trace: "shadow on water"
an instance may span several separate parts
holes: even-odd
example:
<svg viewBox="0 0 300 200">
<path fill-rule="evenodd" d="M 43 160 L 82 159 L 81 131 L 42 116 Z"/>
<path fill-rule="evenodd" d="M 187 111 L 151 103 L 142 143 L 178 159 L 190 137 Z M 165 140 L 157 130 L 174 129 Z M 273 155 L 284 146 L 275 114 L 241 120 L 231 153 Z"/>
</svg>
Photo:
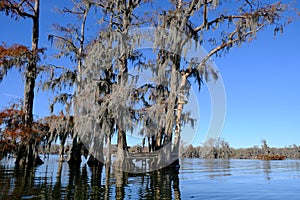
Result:
<svg viewBox="0 0 300 200">
<path fill-rule="evenodd" d="M 145 174 L 133 174 L 117 171 L 105 166 L 90 167 L 84 164 L 78 167 L 70 167 L 67 163 L 57 162 L 57 157 L 52 157 L 41 166 L 29 169 L 19 168 L 14 168 L 13 162 L 8 161 L 6 164 L 0 163 L 0 199 L 89 199 L 175 199 L 180 199 L 179 181 L 178 174 L 178 170 L 161 170 Z"/>
</svg>

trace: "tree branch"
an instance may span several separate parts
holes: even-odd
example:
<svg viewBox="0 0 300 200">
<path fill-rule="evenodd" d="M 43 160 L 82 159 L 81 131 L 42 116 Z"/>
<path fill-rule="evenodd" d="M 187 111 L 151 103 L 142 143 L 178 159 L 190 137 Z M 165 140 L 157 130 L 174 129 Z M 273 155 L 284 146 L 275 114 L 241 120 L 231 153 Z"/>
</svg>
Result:
<svg viewBox="0 0 300 200">
<path fill-rule="evenodd" d="M 52 37 L 56 38 L 66 43 L 67 44 L 68 44 L 72 47 L 71 51 L 75 52 L 77 55 L 77 49 L 78 49 L 71 40 L 69 40 L 61 36 L 51 34 L 48 36 L 48 40 L 49 39 Z"/>
<path fill-rule="evenodd" d="M 231 33 L 228 37 L 228 41 L 226 42 L 224 42 L 220 45 L 211 50 L 202 60 L 198 66 L 204 66 L 205 63 L 214 55 L 226 47 L 228 47 L 232 45 L 242 39 L 240 38 L 242 37 L 238 37 L 234 39 L 233 38 L 236 33 L 238 33 L 238 29 L 237 29 Z M 245 38 L 250 35 L 253 34 L 258 31 L 262 29 L 265 25 L 261 25 L 261 26 L 254 30 L 246 32 L 243 36 L 242 38 Z"/>
<path fill-rule="evenodd" d="M 25 12 L 20 9 L 20 5 L 22 5 L 24 3 L 22 0 L 21 4 L 17 4 L 17 5 L 12 4 L 12 2 L 10 1 L 6 1 L 7 4 L 4 3 L 4 6 L 5 10 L 9 11 L 9 10 L 13 12 L 14 13 L 15 13 L 21 17 L 27 17 L 33 19 L 35 18 L 35 16 L 26 12 Z"/>
<path fill-rule="evenodd" d="M 78 12 L 71 10 L 70 9 L 65 7 L 62 11 L 62 12 L 67 13 L 79 15 L 83 15 L 85 13 L 83 12 Z"/>
<path fill-rule="evenodd" d="M 250 16 L 248 15 L 249 16 L 245 15 L 235 15 L 225 16 L 221 15 L 220 17 L 216 18 L 213 20 L 209 22 L 207 22 L 207 19 L 204 19 L 204 21 L 202 25 L 195 28 L 194 31 L 197 32 L 205 28 L 205 27 L 209 27 L 208 28 L 214 24 L 221 22 L 226 19 L 230 20 L 235 19 L 245 19 Z M 205 14 L 207 15 L 206 12 Z"/>
</svg>

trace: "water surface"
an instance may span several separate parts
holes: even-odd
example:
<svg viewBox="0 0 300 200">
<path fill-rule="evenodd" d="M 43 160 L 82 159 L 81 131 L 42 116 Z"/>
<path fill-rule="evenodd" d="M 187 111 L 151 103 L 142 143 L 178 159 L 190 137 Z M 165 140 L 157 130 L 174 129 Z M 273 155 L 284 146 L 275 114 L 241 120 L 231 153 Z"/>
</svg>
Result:
<svg viewBox="0 0 300 200">
<path fill-rule="evenodd" d="M 50 156 L 50 158 L 45 160 L 45 164 L 33 169 L 15 169 L 13 159 L 0 161 L 0 199 L 227 199 L 275 199 L 279 200 L 286 199 L 300 199 L 300 160 L 271 161 L 249 160 L 219 160 L 181 159 L 181 167 L 179 171 L 173 170 L 162 170 L 145 174 L 132 174 L 115 171 L 100 167 L 93 167 L 91 168 L 84 163 L 78 168 L 70 168 L 67 163 L 58 163 L 58 156 Z"/>
</svg>

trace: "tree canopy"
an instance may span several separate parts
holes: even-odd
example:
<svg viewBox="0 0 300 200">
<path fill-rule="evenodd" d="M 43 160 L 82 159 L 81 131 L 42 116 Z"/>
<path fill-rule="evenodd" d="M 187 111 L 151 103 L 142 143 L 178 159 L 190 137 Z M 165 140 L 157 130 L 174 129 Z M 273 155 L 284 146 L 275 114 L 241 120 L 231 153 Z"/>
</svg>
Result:
<svg viewBox="0 0 300 200">
<path fill-rule="evenodd" d="M 57 50 L 55 58 L 59 60 L 65 57 L 70 58 L 70 66 L 46 65 L 39 68 L 40 53 L 47 55 L 44 49 L 39 48 L 38 44 L 39 36 L 40 16 L 39 0 L 1 0 L 0 11 L 6 15 L 15 19 L 28 18 L 32 19 L 32 44 L 31 48 L 18 44 L 0 45 L 0 81 L 12 67 L 17 67 L 25 73 L 24 103 L 23 107 L 24 117 L 23 124 L 29 128 L 33 126 L 33 103 L 36 78 L 39 72 L 47 74 L 46 78 L 42 78 L 42 89 L 57 93 L 49 106 L 52 113 L 55 103 L 62 103 L 65 107 L 61 115 L 47 117 L 50 136 L 49 142 L 58 137 L 62 140 L 62 149 L 68 136 L 72 137 L 73 143 L 69 158 L 70 162 L 80 163 L 83 150 L 88 150 L 93 157 L 105 163 L 103 145 L 109 149 L 112 135 L 118 135 L 118 151 L 114 166 L 129 170 L 133 167 L 131 161 L 127 162 L 125 158 L 130 156 L 127 150 L 127 134 L 138 128 L 143 137 L 148 138 L 150 151 L 159 152 L 158 160 L 150 169 L 156 169 L 178 161 L 182 127 L 189 123 L 193 126 L 196 121 L 184 107 L 189 101 L 192 87 L 196 86 L 200 89 L 203 82 L 218 79 L 219 73 L 213 66 L 213 58 L 222 55 L 230 50 L 256 38 L 257 32 L 270 27 L 274 29 L 274 33 L 281 32 L 287 24 L 292 21 L 290 4 L 279 2 L 271 3 L 262 0 L 232 1 L 206 0 L 172 1 L 164 2 L 162 7 L 154 1 L 130 0 L 121 1 L 107 0 L 103 1 L 89 0 L 75 0 L 56 10 L 63 16 L 68 15 L 74 16 L 74 20 L 66 24 L 54 23 L 54 31 L 46 37 Z M 27 156 L 33 156 L 37 138 L 32 131 L 30 135 L 31 146 L 28 150 Z M 189 55 L 188 52 L 193 48 L 198 49 L 204 47 L 208 50 L 206 55 Z M 152 53 L 145 52 L 145 41 L 152 41 Z M 151 82 L 143 80 L 144 71 L 152 76 Z M 88 25 L 98 23 L 98 30 L 91 32 Z M 109 152 L 105 162 L 110 163 Z M 6 127 L 10 126 L 2 120 Z M 133 69 L 137 74 L 132 74 Z M 25 155 L 19 155 L 20 159 Z"/>
</svg>

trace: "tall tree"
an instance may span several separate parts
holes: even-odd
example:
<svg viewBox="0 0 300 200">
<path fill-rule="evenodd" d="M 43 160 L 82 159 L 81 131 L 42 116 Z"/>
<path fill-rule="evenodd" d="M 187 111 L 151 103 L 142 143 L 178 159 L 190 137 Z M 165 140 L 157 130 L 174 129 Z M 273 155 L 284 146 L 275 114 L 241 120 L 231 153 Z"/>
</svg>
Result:
<svg viewBox="0 0 300 200">
<path fill-rule="evenodd" d="M 24 101 L 23 105 L 24 117 L 24 124 L 29 128 L 31 128 L 33 123 L 33 109 L 34 95 L 35 83 L 38 71 L 39 52 L 40 50 L 38 45 L 39 41 L 39 24 L 40 2 L 39 0 L 2 0 L 0 3 L 0 11 L 5 13 L 6 15 L 18 20 L 22 18 L 27 18 L 32 20 L 32 28 L 31 49 L 28 48 L 22 45 L 14 45 L 10 47 L 1 46 L 1 55 L 0 59 L 1 69 L 0 78 L 1 80 L 8 70 L 14 66 L 19 67 L 25 67 L 24 73 L 25 75 Z M 38 164 L 43 163 L 39 157 L 37 152 L 35 139 L 32 135 L 29 139 L 28 145 L 22 144 L 19 146 L 19 150 L 17 154 L 16 164 L 18 165 L 23 160 L 28 164 Z"/>
<path fill-rule="evenodd" d="M 134 15 L 137 8 L 143 4 L 143 1 L 138 0 L 134 1 L 128 1 L 107 1 L 99 3 L 98 6 L 102 9 L 103 13 L 104 28 L 100 32 L 99 39 L 92 44 L 86 60 L 86 68 L 82 76 L 89 77 L 89 79 L 83 80 L 82 84 L 85 86 L 81 96 L 85 98 L 89 94 L 96 90 L 92 87 L 96 87 L 98 92 L 95 99 L 91 98 L 91 103 L 92 107 L 87 103 L 81 106 L 90 120 L 91 118 L 90 113 L 95 113 L 95 117 L 91 121 L 97 118 L 100 128 L 100 135 L 105 135 L 109 142 L 112 133 L 116 132 L 118 139 L 118 148 L 117 157 L 114 165 L 120 167 L 124 166 L 124 159 L 127 153 L 127 149 L 126 132 L 132 128 L 132 121 L 133 117 L 130 106 L 127 103 L 130 97 L 131 85 L 128 73 L 128 60 L 134 61 L 138 59 L 138 53 L 132 50 L 132 45 L 129 38 L 131 37 L 129 33 L 130 28 L 136 27 L 144 22 L 139 16 Z M 93 104 L 96 101 L 100 105 L 96 108 L 97 112 L 94 111 Z M 81 137 L 87 138 L 85 131 Z"/>
<path fill-rule="evenodd" d="M 51 42 L 54 42 L 58 50 L 56 58 L 69 57 L 71 61 L 71 64 L 76 63 L 75 67 L 71 66 L 51 66 L 49 80 L 44 82 L 43 89 L 45 90 L 60 91 L 58 95 L 52 100 L 51 109 L 53 112 L 53 106 L 57 103 L 61 103 L 65 105 L 66 113 L 73 122 L 73 113 L 72 108 L 76 107 L 76 94 L 78 94 L 81 88 L 80 81 L 80 74 L 84 66 L 84 62 L 86 51 L 87 43 L 86 34 L 88 17 L 91 8 L 95 3 L 91 0 L 80 0 L 76 1 L 72 1 L 72 8 L 66 7 L 56 10 L 63 15 L 70 15 L 79 19 L 75 22 L 62 25 L 55 24 L 54 27 L 56 33 L 50 34 L 48 37 Z M 74 127 L 70 127 L 72 131 L 65 132 L 65 134 L 72 133 L 72 137 L 73 143 L 69 153 L 68 163 L 80 164 L 81 160 L 81 152 L 84 147 L 78 137 L 78 129 L 74 129 Z M 65 91 L 66 87 L 72 87 L 74 92 Z M 66 139 L 66 136 L 62 137 Z"/>
<path fill-rule="evenodd" d="M 233 5 L 228 4 L 231 9 L 225 11 L 218 0 L 210 0 L 200 1 L 196 0 L 186 1 L 172 1 L 158 13 L 150 9 L 152 23 L 157 28 L 153 36 L 157 58 L 153 65 L 144 65 L 145 69 L 153 66 L 151 70 L 155 77 L 155 84 L 146 85 L 138 88 L 128 72 L 128 60 L 137 59 L 141 54 L 134 50 L 143 42 L 138 42 L 149 35 L 138 35 L 129 31 L 143 22 L 134 14 L 135 8 L 141 5 L 141 1 L 127 1 L 109 1 L 101 2 L 100 5 L 106 13 L 104 19 L 110 27 L 101 33 L 98 41 L 94 43 L 88 53 L 86 62 L 85 76 L 101 77 L 96 81 L 82 82 L 90 86 L 98 81 L 99 85 L 109 85 L 110 92 L 99 94 L 99 100 L 101 104 L 101 108 L 97 113 L 100 119 L 109 117 L 114 120 L 113 124 L 118 134 L 118 152 L 117 160 L 121 167 L 126 155 L 126 134 L 134 125 L 135 120 L 139 122 L 143 121 L 144 125 L 157 123 L 157 135 L 153 137 L 158 148 L 164 147 L 164 152 L 160 162 L 168 164 L 173 161 L 178 162 L 178 155 L 182 124 L 193 121 L 188 115 L 183 113 L 184 104 L 188 102 L 192 80 L 200 87 L 202 80 L 218 79 L 218 72 L 212 67 L 211 58 L 218 56 L 232 48 L 255 38 L 257 32 L 270 25 L 277 31 L 282 29 L 285 23 L 284 13 L 288 7 L 284 4 L 280 3 L 267 4 L 262 1 L 238 1 Z M 209 50 L 206 56 L 199 55 L 195 56 L 184 54 L 191 48 L 189 44 L 193 41 L 205 45 Z M 161 85 L 166 94 L 161 96 L 150 103 L 145 101 L 145 90 L 161 90 Z M 82 96 L 85 97 L 96 89 L 86 88 Z M 135 104 L 141 101 L 145 104 L 136 109 Z M 108 73 L 111 78 L 109 83 L 102 77 L 108 77 Z M 91 105 L 97 100 L 92 97 Z M 177 156 L 171 158 L 172 152 Z M 93 105 L 88 111 L 94 110 Z M 197 45 L 192 47 L 201 48 Z M 132 101 L 132 97 L 137 98 Z"/>
<path fill-rule="evenodd" d="M 172 1 L 170 8 L 162 11 L 162 15 L 157 27 L 157 33 L 156 43 L 158 49 L 167 49 L 167 51 L 160 51 L 160 55 L 158 55 L 158 71 L 169 72 L 169 80 L 170 95 L 168 99 L 168 108 L 166 122 L 166 130 L 165 145 L 170 144 L 173 138 L 173 149 L 171 151 L 169 146 L 168 153 L 164 161 L 170 162 L 169 155 L 172 151 L 177 154 L 180 142 L 180 135 L 183 118 L 182 112 L 185 102 L 183 97 L 188 97 L 190 88 L 186 84 L 196 79 L 196 84 L 201 85 L 201 80 L 218 79 L 218 72 L 214 70 L 211 64 L 211 59 L 222 54 L 232 48 L 241 44 L 252 40 L 256 37 L 256 33 L 271 25 L 274 27 L 275 32 L 283 29 L 285 23 L 290 21 L 285 19 L 284 12 L 288 9 L 288 5 L 278 2 L 270 4 L 263 1 L 236 1 L 234 5 L 230 5 L 230 2 L 221 2 L 217 0 L 208 0 L 200 1 L 196 0 L 186 1 L 179 0 L 177 1 Z M 184 54 L 190 47 L 188 46 L 192 39 L 210 49 L 205 56 L 192 57 Z M 224 9 L 224 5 L 231 9 Z"/>
</svg>

